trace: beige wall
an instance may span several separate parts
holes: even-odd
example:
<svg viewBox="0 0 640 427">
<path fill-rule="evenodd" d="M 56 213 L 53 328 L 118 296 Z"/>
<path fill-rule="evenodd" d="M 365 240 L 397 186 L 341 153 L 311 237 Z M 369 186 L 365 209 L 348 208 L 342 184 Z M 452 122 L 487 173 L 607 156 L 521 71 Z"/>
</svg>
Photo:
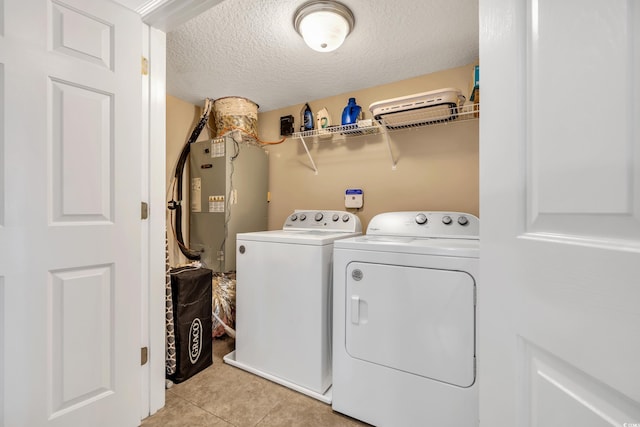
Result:
<svg viewBox="0 0 640 427">
<path fill-rule="evenodd" d="M 316 176 L 299 139 L 287 138 L 283 144 L 266 146 L 269 156 L 269 186 L 271 194 L 268 229 L 280 229 L 287 215 L 295 209 L 327 209 L 344 210 L 344 193 L 347 188 L 361 188 L 364 192 L 364 207 L 357 212 L 365 228 L 372 217 L 381 212 L 408 210 L 443 210 L 468 212 L 477 215 L 479 211 L 478 150 L 478 120 L 390 132 L 391 146 L 397 161 L 397 168 L 393 171 L 384 135 L 349 137 L 336 137 L 331 140 L 307 144 L 319 171 Z M 349 97 L 354 97 L 363 108 L 366 118 L 370 118 L 369 105 L 375 101 L 449 87 L 458 88 L 468 97 L 473 64 L 385 85 L 309 102 L 314 114 L 325 106 L 330 113 L 334 124 L 340 124 L 341 113 Z M 167 200 L 171 199 L 171 184 L 179 155 L 200 115 L 200 108 L 176 98 L 167 96 Z M 258 114 L 259 138 L 264 141 L 280 140 L 279 117 L 291 114 L 295 117 L 295 126 L 299 127 L 299 114 L 303 104 Z M 186 261 L 170 236 L 169 240 L 171 265 L 177 265 Z M 184 216 L 188 219 L 188 170 L 184 182 Z M 210 138 L 209 133 L 204 129 L 198 140 Z M 171 216 L 167 213 L 168 230 L 171 234 Z M 184 236 L 188 240 L 188 231 L 185 226 Z"/>
<path fill-rule="evenodd" d="M 171 96 L 167 96 L 166 115 L 166 175 L 167 201 L 172 200 L 174 196 L 172 191 L 176 165 L 181 152 L 201 114 L 201 108 Z M 189 262 L 180 251 L 172 234 L 173 220 L 171 211 L 167 210 L 167 230 L 168 234 L 170 265 L 175 266 Z M 188 241 L 189 196 L 189 173 L 187 167 L 183 179 L 183 237 Z M 205 127 L 197 140 L 202 140 L 210 138 L 208 131 Z"/>
<path fill-rule="evenodd" d="M 280 229 L 287 215 L 295 209 L 329 209 L 344 210 L 344 193 L 347 188 L 361 188 L 364 192 L 364 207 L 357 212 L 365 227 L 373 216 L 382 212 L 409 210 L 444 210 L 468 212 L 477 215 L 479 211 L 478 152 L 478 120 L 390 132 L 392 149 L 398 161 L 396 170 L 392 170 L 384 135 L 349 137 L 335 137 L 331 140 L 308 145 L 318 170 L 316 175 L 299 140 L 289 138 L 282 144 L 268 146 L 269 158 L 269 186 L 271 194 L 269 209 L 269 229 Z M 314 114 L 323 107 L 327 108 L 334 124 L 340 124 L 342 110 L 350 97 L 354 97 L 365 112 L 365 117 L 370 119 L 369 105 L 375 101 L 449 87 L 458 88 L 468 97 L 473 64 L 394 83 L 309 102 Z M 259 136 L 264 141 L 279 141 L 279 117 L 291 114 L 295 117 L 295 127 L 299 127 L 302 104 L 259 114 Z"/>
</svg>

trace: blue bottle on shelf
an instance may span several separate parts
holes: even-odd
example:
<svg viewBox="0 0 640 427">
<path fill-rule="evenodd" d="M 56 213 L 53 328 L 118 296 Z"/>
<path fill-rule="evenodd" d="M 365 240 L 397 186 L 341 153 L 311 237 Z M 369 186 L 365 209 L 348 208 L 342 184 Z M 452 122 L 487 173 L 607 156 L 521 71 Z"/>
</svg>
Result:
<svg viewBox="0 0 640 427">
<path fill-rule="evenodd" d="M 357 105 L 355 98 L 349 98 L 348 104 L 343 110 L 342 116 L 342 120 L 341 125 L 349 125 L 356 124 L 361 115 L 362 111 L 361 106 Z"/>
<path fill-rule="evenodd" d="M 311 108 L 307 102 L 303 108 L 302 107 L 301 114 L 301 129 L 300 127 L 301 132 L 309 131 L 314 129 L 314 125 L 313 114 Z"/>
</svg>

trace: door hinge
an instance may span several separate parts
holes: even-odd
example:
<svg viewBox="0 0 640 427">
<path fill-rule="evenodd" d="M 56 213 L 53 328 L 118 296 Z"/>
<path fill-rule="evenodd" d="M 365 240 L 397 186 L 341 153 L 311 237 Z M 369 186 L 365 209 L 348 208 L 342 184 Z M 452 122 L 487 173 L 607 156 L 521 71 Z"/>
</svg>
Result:
<svg viewBox="0 0 640 427">
<path fill-rule="evenodd" d="M 144 57 L 141 57 L 141 74 L 146 76 L 147 75 L 149 74 L 149 66 L 148 59 Z"/>
<path fill-rule="evenodd" d="M 141 219 L 143 220 L 148 219 L 149 212 L 148 209 L 148 203 L 144 202 L 141 202 Z"/>
<path fill-rule="evenodd" d="M 142 347 L 141 350 L 141 366 L 145 365 L 148 361 L 148 347 Z"/>
</svg>

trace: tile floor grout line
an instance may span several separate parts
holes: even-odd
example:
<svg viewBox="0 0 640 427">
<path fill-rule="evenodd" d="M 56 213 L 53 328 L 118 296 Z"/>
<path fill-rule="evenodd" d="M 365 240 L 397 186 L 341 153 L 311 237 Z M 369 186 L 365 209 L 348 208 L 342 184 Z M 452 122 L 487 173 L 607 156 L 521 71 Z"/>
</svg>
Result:
<svg viewBox="0 0 640 427">
<path fill-rule="evenodd" d="M 199 404 L 192 400 L 182 396 L 174 392 L 170 389 L 167 389 L 166 392 L 168 392 L 172 394 L 176 397 L 183 400 L 205 412 L 229 424 L 234 427 L 239 427 L 239 426 L 231 421 L 216 414 L 199 405 Z"/>
<path fill-rule="evenodd" d="M 266 418 L 277 405 L 275 405 L 274 408 L 272 408 L 259 420 L 254 424 L 254 427 L 258 427 L 261 422 Z"/>
</svg>

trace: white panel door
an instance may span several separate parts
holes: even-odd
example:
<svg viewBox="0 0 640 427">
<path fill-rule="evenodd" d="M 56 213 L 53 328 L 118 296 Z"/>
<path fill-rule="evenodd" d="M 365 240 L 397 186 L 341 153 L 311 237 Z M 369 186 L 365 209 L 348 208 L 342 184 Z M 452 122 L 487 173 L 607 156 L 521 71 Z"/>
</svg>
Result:
<svg viewBox="0 0 640 427">
<path fill-rule="evenodd" d="M 481 278 L 478 288 L 480 418 L 482 427 L 640 426 L 640 4 L 634 0 L 480 0 L 480 60 L 482 76 L 481 149 Z"/>
<path fill-rule="evenodd" d="M 134 426 L 139 424 L 140 390 L 140 293 L 141 249 L 140 191 L 141 91 L 140 56 L 142 26 L 137 15 L 107 0 L 1 0 L 0 41 L 0 146 L 2 154 L 0 165 L 0 291 L 1 407 L 0 426 Z"/>
</svg>

